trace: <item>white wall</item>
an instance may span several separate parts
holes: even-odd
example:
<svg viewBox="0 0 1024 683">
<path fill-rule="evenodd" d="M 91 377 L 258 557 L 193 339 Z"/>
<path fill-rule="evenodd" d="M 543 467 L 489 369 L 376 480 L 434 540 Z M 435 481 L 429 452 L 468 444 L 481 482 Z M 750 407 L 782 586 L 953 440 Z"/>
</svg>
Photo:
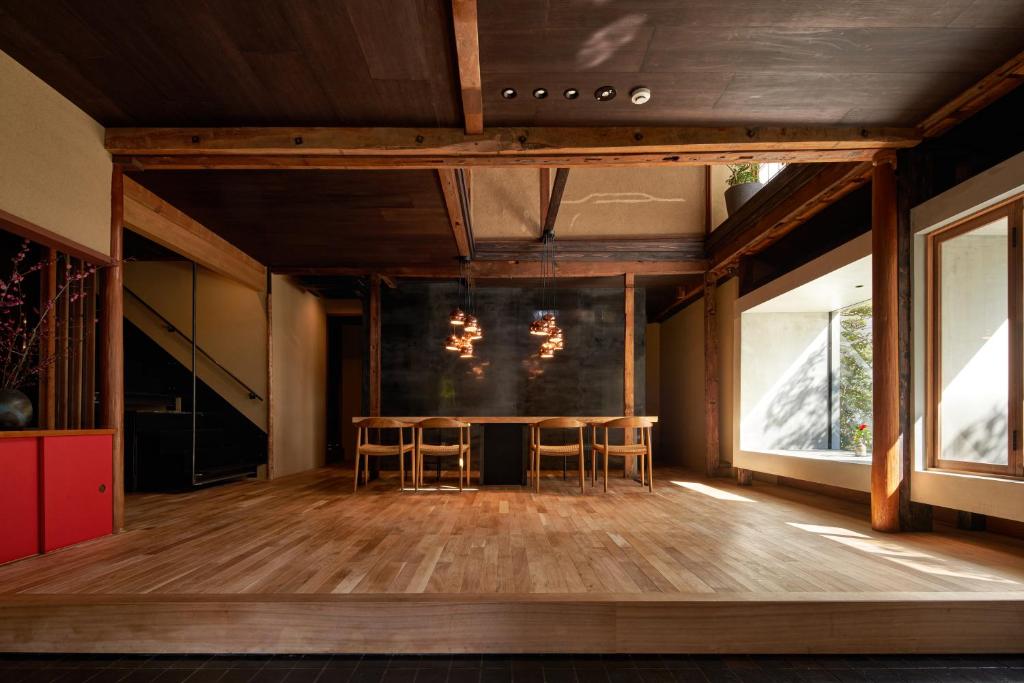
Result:
<svg viewBox="0 0 1024 683">
<path fill-rule="evenodd" d="M 829 410 L 829 313 L 765 313 L 745 312 L 741 319 L 741 418 L 740 445 L 745 450 L 823 450 L 829 448 L 830 415 Z"/>
<path fill-rule="evenodd" d="M 320 299 L 299 289 L 287 276 L 274 275 L 272 281 L 272 347 L 273 441 L 274 476 L 278 477 L 322 466 L 326 455 L 327 322 L 323 304 Z"/>
<path fill-rule="evenodd" d="M 104 147 L 104 128 L 50 87 L 4 53 L 0 52 L 0 210 L 56 234 L 62 238 L 106 255 L 110 248 L 111 159 Z"/>
</svg>

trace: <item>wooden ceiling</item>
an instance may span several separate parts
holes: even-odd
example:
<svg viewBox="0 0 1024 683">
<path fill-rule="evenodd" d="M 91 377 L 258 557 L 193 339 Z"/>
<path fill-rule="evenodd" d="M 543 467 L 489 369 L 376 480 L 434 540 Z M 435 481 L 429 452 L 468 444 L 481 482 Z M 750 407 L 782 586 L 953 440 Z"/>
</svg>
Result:
<svg viewBox="0 0 1024 683">
<path fill-rule="evenodd" d="M 913 125 L 1019 52 L 1023 45 L 1024 3 L 1001 0 L 786 0 L 565 0 L 480 0 L 479 19 L 484 118 L 487 125 L 591 125 L 642 124 Z M 629 103 L 628 91 L 640 85 L 652 88 L 652 100 L 641 107 Z M 592 93 L 603 85 L 613 85 L 619 94 L 610 102 L 597 102 Z M 535 87 L 545 87 L 551 94 L 542 101 L 530 95 Z M 579 99 L 568 101 L 561 95 L 569 87 L 580 89 Z M 519 95 L 510 101 L 500 97 L 503 87 L 515 88 Z"/>
<path fill-rule="evenodd" d="M 436 0 L 216 0 L 143 1 L 135 0 L 17 0 L 0 4 L 0 47 L 105 126 L 144 125 L 368 125 L 459 126 L 462 120 L 456 68 L 451 46 L 451 15 L 449 3 Z"/>
<path fill-rule="evenodd" d="M 601 0 L 479 0 L 479 38 L 485 125 L 778 124 L 913 125 L 1021 50 L 1024 3 L 1004 0 Z M 106 126 L 303 125 L 460 126 L 463 121 L 453 37 L 451 3 L 447 0 L 240 0 L 152 2 L 133 0 L 14 0 L 0 5 L 0 47 Z M 637 84 L 651 87 L 654 98 L 643 107 L 630 104 L 627 92 Z M 614 85 L 620 93 L 611 102 L 596 102 L 592 92 L 602 85 Z M 569 102 L 560 95 L 568 86 L 580 89 L 580 98 Z M 509 85 L 520 92 L 514 100 L 501 99 L 500 90 Z M 529 93 L 540 85 L 552 93 L 543 101 Z"/>
<path fill-rule="evenodd" d="M 377 171 L 241 171 L 145 172 L 128 174 L 136 181 L 272 269 L 326 266 L 354 266 L 451 264 L 458 254 L 436 173 L 429 171 Z"/>
</svg>

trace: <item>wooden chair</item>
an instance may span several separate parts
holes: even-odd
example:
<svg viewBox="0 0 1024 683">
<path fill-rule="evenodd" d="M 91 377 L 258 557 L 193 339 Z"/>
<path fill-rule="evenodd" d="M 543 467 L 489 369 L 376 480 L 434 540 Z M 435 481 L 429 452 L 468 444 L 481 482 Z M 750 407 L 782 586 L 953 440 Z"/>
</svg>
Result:
<svg viewBox="0 0 1024 683">
<path fill-rule="evenodd" d="M 379 457 L 392 456 L 399 456 L 401 482 L 401 489 L 405 490 L 405 454 L 409 453 L 412 460 L 413 472 L 415 472 L 415 451 L 412 439 L 406 443 L 404 429 L 412 429 L 413 425 L 388 418 L 375 417 L 366 419 L 356 423 L 357 433 L 354 492 L 358 490 L 360 470 L 360 461 L 365 458 L 365 465 L 363 469 L 364 484 L 368 483 L 369 477 L 369 456 Z M 372 428 L 378 430 L 378 441 L 380 437 L 380 430 L 387 430 L 398 429 L 398 444 L 371 443 L 369 432 Z"/>
<path fill-rule="evenodd" d="M 532 424 L 530 428 L 530 470 L 536 490 L 539 494 L 540 488 L 540 461 L 542 456 L 559 456 L 566 457 L 572 454 L 577 454 L 579 459 L 579 476 L 581 492 L 585 492 L 584 457 L 584 423 L 574 418 L 552 418 Z M 542 442 L 542 430 L 557 429 L 561 430 L 574 429 L 578 430 L 578 439 L 577 443 L 561 445 L 547 445 Z"/>
<path fill-rule="evenodd" d="M 463 422 L 449 418 L 440 417 L 423 420 L 416 424 L 415 433 L 415 460 L 414 485 L 417 489 L 423 485 L 424 468 L 423 463 L 424 456 L 443 457 L 457 457 L 459 465 L 459 490 L 463 491 L 463 479 L 465 474 L 466 485 L 469 485 L 471 460 L 470 437 L 469 431 L 470 423 Z M 423 434 L 425 429 L 458 429 L 459 442 L 455 444 L 438 444 L 424 443 Z"/>
<path fill-rule="evenodd" d="M 608 492 L 609 456 L 634 456 L 638 458 L 642 486 L 646 485 L 653 493 L 653 454 L 651 436 L 652 423 L 641 417 L 623 417 L 594 425 L 591 459 L 592 465 L 592 485 L 596 485 L 596 462 L 598 454 L 602 454 L 604 459 L 604 491 Z M 609 429 L 622 429 L 626 435 L 628 430 L 639 430 L 639 442 L 631 444 L 627 443 L 620 445 L 609 443 Z M 603 440 L 598 439 L 598 429 L 604 429 Z"/>
</svg>

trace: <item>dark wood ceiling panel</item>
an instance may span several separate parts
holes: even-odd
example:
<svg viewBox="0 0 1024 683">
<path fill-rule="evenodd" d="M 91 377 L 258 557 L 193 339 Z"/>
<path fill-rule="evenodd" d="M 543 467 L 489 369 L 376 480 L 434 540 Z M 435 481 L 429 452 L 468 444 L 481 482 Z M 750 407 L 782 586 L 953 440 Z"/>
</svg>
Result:
<svg viewBox="0 0 1024 683">
<path fill-rule="evenodd" d="M 794 0 L 622 0 L 618 2 L 517 0 L 480 0 L 480 19 L 485 118 L 492 125 L 728 124 L 831 125 L 850 124 L 912 126 L 1024 49 L 1024 3 L 1001 0 L 909 0 L 905 2 Z M 652 88 L 653 98 L 642 107 L 630 104 L 627 93 L 640 84 Z M 601 85 L 613 85 L 620 93 L 612 102 L 595 103 L 592 92 Z M 569 102 L 560 95 L 567 86 L 580 89 L 580 98 Z M 530 95 L 536 86 L 549 89 L 549 98 L 538 102 Z M 499 94 L 504 87 L 516 87 L 519 97 L 504 101 Z"/>
<path fill-rule="evenodd" d="M 0 47 L 105 125 L 393 125 L 458 126 L 462 118 L 452 51 L 448 4 L 437 0 L 259 0 L 140 2 L 133 0 L 40 0 L 33 2 L 14 0 L 0 5 Z"/>
<path fill-rule="evenodd" d="M 272 267 L 310 267 L 438 264 L 450 264 L 458 256 L 438 180 L 433 171 L 238 171 L 152 172 L 130 173 L 136 181 L 197 220 L 261 262 Z"/>
</svg>

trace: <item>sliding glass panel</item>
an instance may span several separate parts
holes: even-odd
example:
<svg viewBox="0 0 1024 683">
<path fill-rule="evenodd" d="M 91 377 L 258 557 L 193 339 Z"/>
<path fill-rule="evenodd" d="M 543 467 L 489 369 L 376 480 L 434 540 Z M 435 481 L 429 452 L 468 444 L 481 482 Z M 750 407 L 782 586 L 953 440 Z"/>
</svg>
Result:
<svg viewBox="0 0 1024 683">
<path fill-rule="evenodd" d="M 939 393 L 939 456 L 941 460 L 973 463 L 982 469 L 1006 467 L 1008 460 L 1009 385 L 1008 318 L 1008 220 L 1002 217 L 988 224 L 940 242 L 938 264 L 939 286 L 938 334 L 940 388 Z"/>
</svg>

